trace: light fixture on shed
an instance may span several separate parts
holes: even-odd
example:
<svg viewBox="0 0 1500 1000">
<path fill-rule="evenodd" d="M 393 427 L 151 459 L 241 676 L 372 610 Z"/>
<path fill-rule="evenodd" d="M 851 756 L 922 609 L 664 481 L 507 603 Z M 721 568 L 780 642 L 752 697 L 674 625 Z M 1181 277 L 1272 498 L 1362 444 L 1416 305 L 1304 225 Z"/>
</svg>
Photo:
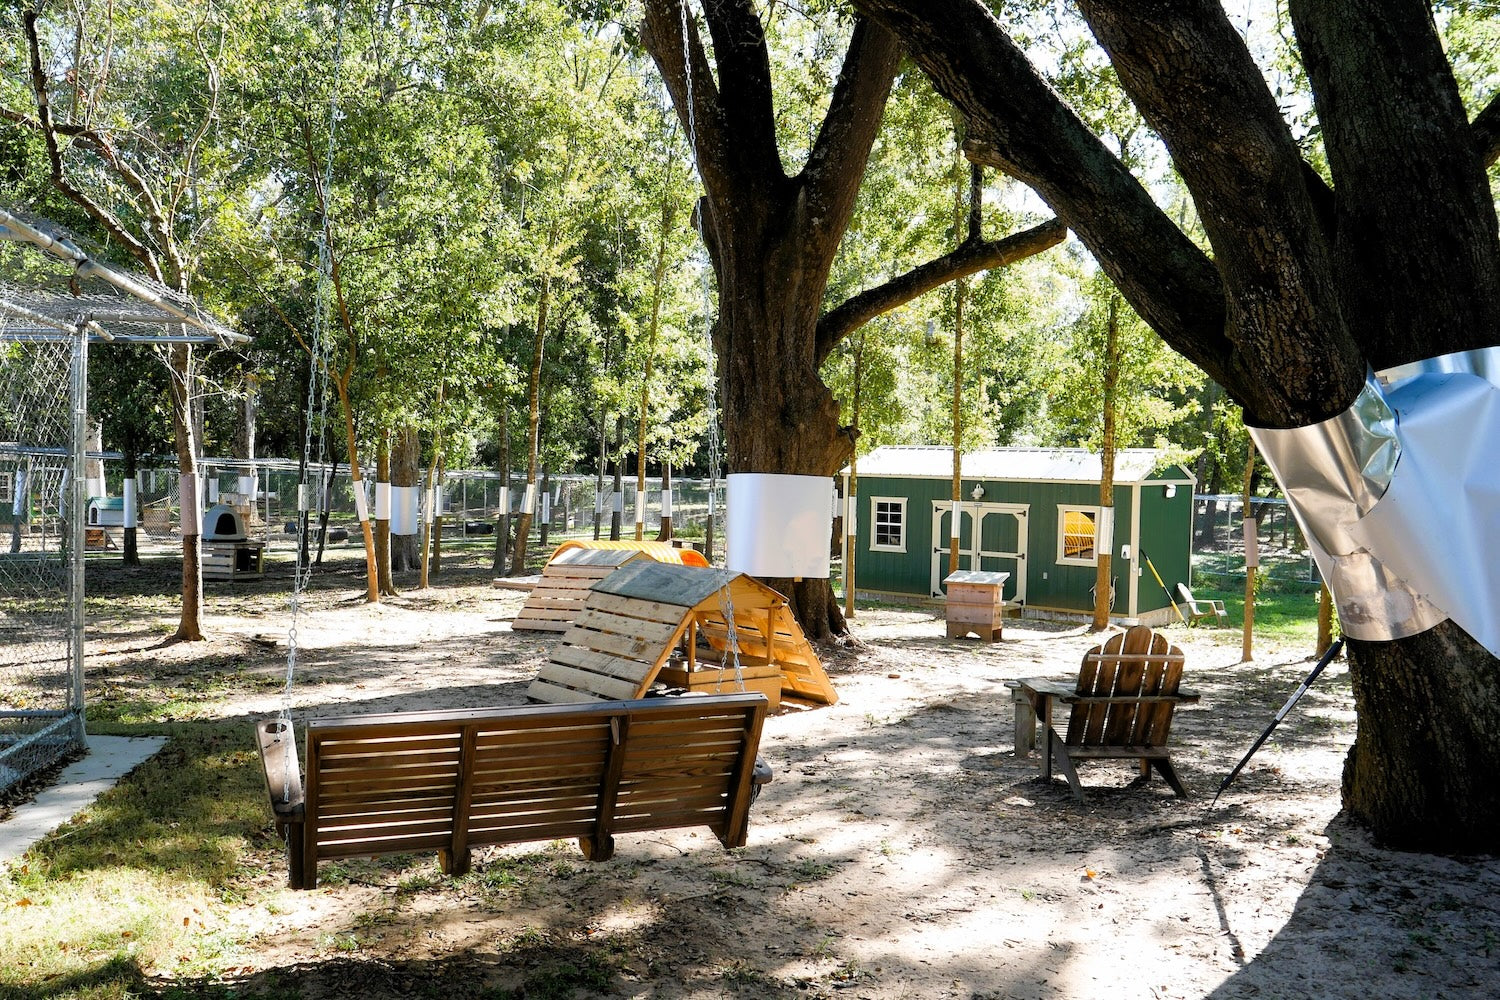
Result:
<svg viewBox="0 0 1500 1000">
<path fill-rule="evenodd" d="M 973 500 L 978 501 L 984 497 L 985 491 L 983 484 L 976 484 L 971 492 L 971 496 Z"/>
<path fill-rule="evenodd" d="M 1164 496 L 1168 499 L 1174 498 L 1176 494 L 1176 484 L 1167 484 L 1164 489 Z"/>
</svg>

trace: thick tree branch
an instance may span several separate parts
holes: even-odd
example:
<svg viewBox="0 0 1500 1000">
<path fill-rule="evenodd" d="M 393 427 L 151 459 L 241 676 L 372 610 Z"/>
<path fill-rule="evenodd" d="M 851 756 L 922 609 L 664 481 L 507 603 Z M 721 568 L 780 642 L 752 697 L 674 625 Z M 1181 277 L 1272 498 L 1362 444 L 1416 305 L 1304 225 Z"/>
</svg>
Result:
<svg viewBox="0 0 1500 1000">
<path fill-rule="evenodd" d="M 1065 238 L 1067 229 L 1060 221 L 1055 219 L 999 240 L 987 241 L 971 237 L 950 253 L 921 265 L 876 287 L 860 292 L 824 315 L 817 325 L 816 364 L 821 365 L 840 342 L 870 320 L 949 282 L 981 271 L 1004 267 L 1057 245 Z"/>
<path fill-rule="evenodd" d="M 730 161 L 725 112 L 697 30 L 691 17 L 687 21 L 687 36 L 684 42 L 683 0 L 646 0 L 641 35 L 643 44 L 651 54 L 670 94 L 674 108 L 691 145 L 697 168 L 706 188 L 712 193 L 723 195 L 731 189 L 730 177 L 736 165 Z"/>
<path fill-rule="evenodd" d="M 1486 168 L 1493 166 L 1500 158 L 1500 94 L 1497 94 L 1472 122 L 1472 129 L 1476 145 Z"/>
<path fill-rule="evenodd" d="M 1001 169 L 1032 187 L 1091 251 L 1136 309 L 1161 335 L 1223 385 L 1233 362 L 1233 347 L 1224 335 L 1225 311 L 1222 283 L 1211 261 L 1161 211 L 1144 188 L 1036 72 L 983 3 L 973 0 L 852 0 L 858 10 L 897 33 L 934 84 L 965 116 L 971 133 L 964 150 L 974 161 Z"/>
<path fill-rule="evenodd" d="M 813 225 L 831 255 L 847 227 L 857 199 L 860 178 L 879 130 L 884 109 L 903 52 L 896 36 L 879 25 L 861 18 L 855 27 L 830 104 L 804 171 Z"/>
<path fill-rule="evenodd" d="M 714 60 L 718 75 L 720 97 L 727 119 L 735 123 L 737 145 L 761 170 L 780 169 L 769 53 L 763 26 L 752 0 L 705 0 L 704 12 L 714 47 Z"/>
<path fill-rule="evenodd" d="M 1338 239 L 1335 257 L 1344 320 L 1357 334 L 1366 360 L 1377 369 L 1455 351 L 1494 345 L 1500 338 L 1500 252 L 1493 199 L 1472 138 L 1486 123 L 1470 123 L 1427 0 L 1293 0 L 1289 7 L 1303 61 L 1308 72 L 1338 197 Z"/>
<path fill-rule="evenodd" d="M 1225 285 L 1228 307 L 1227 332 L 1236 349 L 1224 384 L 1246 405 L 1251 421 L 1286 426 L 1330 416 L 1346 408 L 1364 382 L 1365 358 L 1344 324 L 1331 248 L 1312 204 L 1301 155 L 1256 63 L 1217 0 L 1080 0 L 1079 6 L 1136 106 L 1165 142 L 1196 203 Z"/>
<path fill-rule="evenodd" d="M 86 193 L 71 183 L 65 172 L 57 131 L 53 124 L 47 83 L 41 60 L 40 45 L 36 25 L 39 14 L 37 10 L 28 10 L 22 18 L 30 55 L 30 79 L 38 110 L 35 126 L 43 135 L 48 155 L 52 182 L 54 186 L 95 220 L 145 266 L 155 280 L 163 280 L 159 262 L 153 250 L 130 233 L 119 219 Z M 11 118 L 23 124 L 31 124 L 23 115 Z M 104 148 L 113 151 L 107 142 L 101 142 Z M 117 161 L 106 154 L 113 167 Z M 123 172 L 122 176 L 130 183 L 132 179 Z"/>
</svg>

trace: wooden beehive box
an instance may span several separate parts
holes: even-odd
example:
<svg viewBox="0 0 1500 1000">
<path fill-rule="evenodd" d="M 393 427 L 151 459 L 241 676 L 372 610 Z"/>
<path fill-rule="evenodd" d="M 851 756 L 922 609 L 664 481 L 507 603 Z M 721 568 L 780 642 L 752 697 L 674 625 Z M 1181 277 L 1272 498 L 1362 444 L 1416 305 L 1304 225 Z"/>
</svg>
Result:
<svg viewBox="0 0 1500 1000">
<path fill-rule="evenodd" d="M 961 570 L 950 574 L 945 578 L 947 638 L 962 638 L 972 633 L 984 640 L 992 642 L 999 641 L 1002 631 L 1004 585 L 1010 577 L 1010 573 Z"/>
</svg>

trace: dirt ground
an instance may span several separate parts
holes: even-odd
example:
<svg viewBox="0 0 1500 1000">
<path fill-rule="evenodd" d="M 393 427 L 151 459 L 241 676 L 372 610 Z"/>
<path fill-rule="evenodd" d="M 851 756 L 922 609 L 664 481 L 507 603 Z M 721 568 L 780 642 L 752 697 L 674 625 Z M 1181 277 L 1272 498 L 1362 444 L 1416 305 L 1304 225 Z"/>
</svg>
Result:
<svg viewBox="0 0 1500 1000">
<path fill-rule="evenodd" d="M 268 819 L 256 852 L 266 871 L 226 919 L 250 940 L 226 985 L 254 992 L 293 991 L 308 995 L 973 998 L 1489 997 L 1500 995 L 1500 870 L 1491 859 L 1459 859 L 1385 851 L 1339 816 L 1338 781 L 1354 724 L 1347 673 L 1332 666 L 1216 806 L 1215 788 L 1311 666 L 1307 650 L 1258 644 L 1254 663 L 1239 663 L 1239 632 L 1170 627 L 1202 702 L 1177 715 L 1174 760 L 1193 797 L 1179 801 L 1158 777 L 1138 785 L 1133 763 L 1098 763 L 1084 768 L 1085 804 L 1077 805 L 1062 781 L 1041 784 L 1038 757 L 1017 758 L 1008 678 L 1073 673 L 1094 638 L 1073 624 L 1013 620 L 999 644 L 947 639 L 934 611 L 875 606 L 858 611 L 855 643 L 825 660 L 840 699 L 835 707 L 785 712 L 769 719 L 761 751 L 776 773 L 752 811 L 748 846 L 727 852 L 705 831 L 620 837 L 614 860 L 591 866 L 571 843 L 478 851 L 471 876 L 443 879 L 431 858 L 326 866 L 317 892 L 290 892 Z M 558 638 L 509 628 L 524 595 L 492 587 L 482 567 L 447 572 L 439 585 L 372 606 L 360 602 L 352 565 L 342 582 L 307 596 L 297 618 L 298 667 L 291 697 L 298 715 L 516 704 Z M 146 649 L 171 619 L 167 593 L 156 619 L 105 618 L 90 638 L 90 699 L 127 699 L 156 672 L 200 671 L 204 663 L 244 663 L 257 682 L 229 684 L 220 711 L 228 718 L 277 712 L 290 620 L 283 596 L 267 586 L 210 585 L 209 643 Z"/>
</svg>

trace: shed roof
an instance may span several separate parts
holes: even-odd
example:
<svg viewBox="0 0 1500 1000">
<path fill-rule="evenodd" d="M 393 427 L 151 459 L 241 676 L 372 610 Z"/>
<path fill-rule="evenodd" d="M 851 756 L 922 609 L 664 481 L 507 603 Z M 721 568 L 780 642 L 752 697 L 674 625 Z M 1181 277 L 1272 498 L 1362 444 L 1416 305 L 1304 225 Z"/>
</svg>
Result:
<svg viewBox="0 0 1500 1000">
<path fill-rule="evenodd" d="M 963 476 L 970 480 L 1065 482 L 1097 483 L 1102 475 L 1099 453 L 1084 449 L 1017 448 L 985 448 L 963 454 Z M 939 446 L 883 446 L 858 459 L 858 473 L 862 476 L 897 478 L 950 478 L 952 474 L 952 448 Z M 1161 482 L 1196 483 L 1196 477 L 1181 465 L 1166 465 L 1161 475 L 1152 476 L 1157 469 L 1164 466 L 1165 453 L 1158 449 L 1125 449 L 1116 452 L 1114 482 L 1121 485 L 1150 481 Z"/>
</svg>

